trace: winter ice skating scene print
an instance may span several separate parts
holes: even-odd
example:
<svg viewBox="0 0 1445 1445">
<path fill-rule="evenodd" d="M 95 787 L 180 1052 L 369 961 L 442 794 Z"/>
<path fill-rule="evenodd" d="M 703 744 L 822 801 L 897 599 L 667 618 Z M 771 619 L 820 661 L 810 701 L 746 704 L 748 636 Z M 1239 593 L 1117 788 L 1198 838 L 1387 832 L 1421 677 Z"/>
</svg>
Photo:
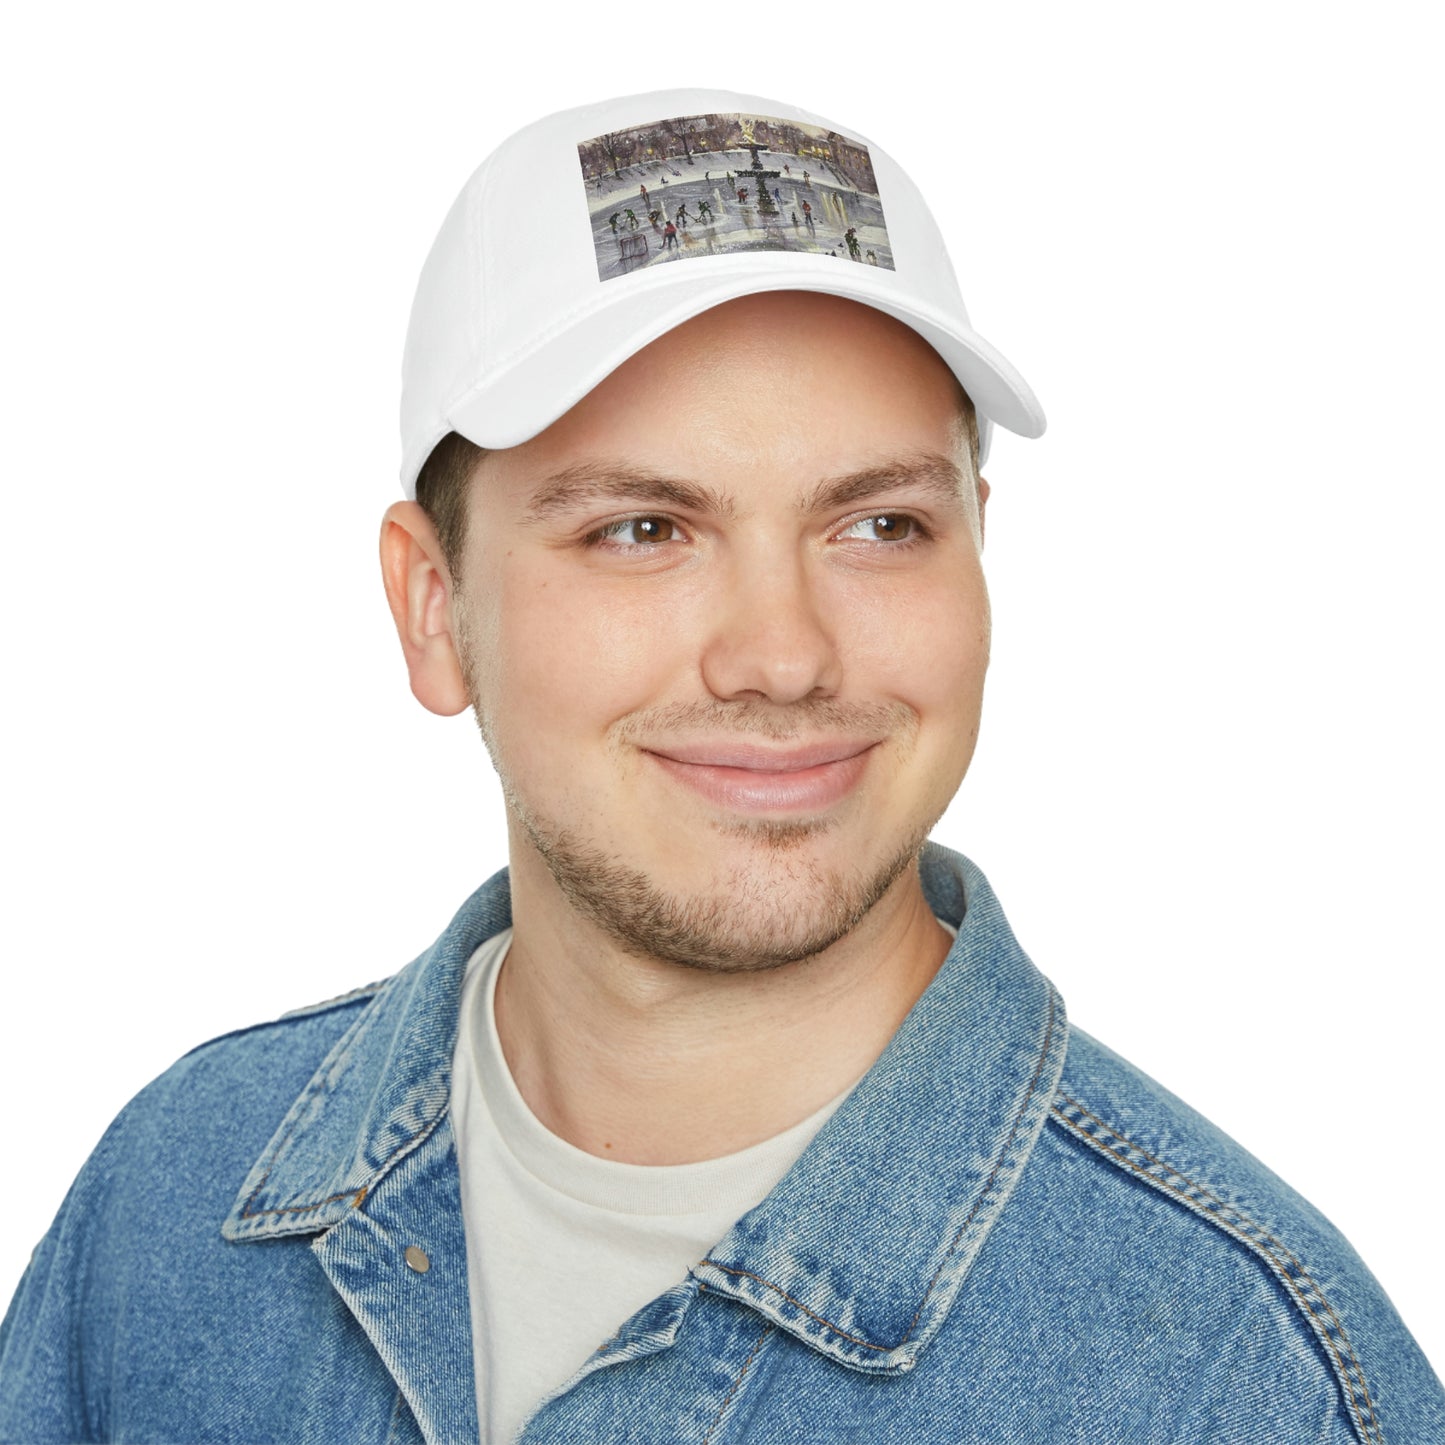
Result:
<svg viewBox="0 0 1445 1445">
<path fill-rule="evenodd" d="M 893 269 L 892 255 L 871 160 L 866 145 L 838 133 L 795 121 L 735 114 L 709 114 L 665 119 L 579 142 L 579 158 L 587 195 L 600 280 L 676 260 L 759 250 L 782 250 L 830 256 L 845 263 Z"/>
</svg>

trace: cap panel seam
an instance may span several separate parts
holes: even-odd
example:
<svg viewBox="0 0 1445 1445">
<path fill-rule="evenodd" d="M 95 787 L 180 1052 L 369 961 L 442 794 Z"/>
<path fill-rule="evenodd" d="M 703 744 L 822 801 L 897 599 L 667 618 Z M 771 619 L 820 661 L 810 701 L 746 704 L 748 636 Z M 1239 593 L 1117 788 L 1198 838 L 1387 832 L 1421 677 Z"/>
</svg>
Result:
<svg viewBox="0 0 1445 1445">
<path fill-rule="evenodd" d="M 488 158 L 480 170 L 469 205 L 473 213 L 469 219 L 468 234 L 469 247 L 474 249 L 475 255 L 469 258 L 468 273 L 471 283 L 475 288 L 474 304 L 470 309 L 468 320 L 471 353 L 474 365 L 483 370 L 486 365 L 484 332 L 485 302 L 490 285 L 487 273 L 490 247 L 483 243 L 482 231 L 487 221 L 485 197 L 493 167 L 494 156 Z"/>
</svg>

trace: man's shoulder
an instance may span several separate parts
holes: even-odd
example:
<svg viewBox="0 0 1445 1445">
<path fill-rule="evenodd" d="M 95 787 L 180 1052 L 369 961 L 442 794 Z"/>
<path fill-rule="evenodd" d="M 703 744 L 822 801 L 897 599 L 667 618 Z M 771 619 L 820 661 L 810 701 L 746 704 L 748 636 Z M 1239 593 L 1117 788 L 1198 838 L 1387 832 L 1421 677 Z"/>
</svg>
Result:
<svg viewBox="0 0 1445 1445">
<path fill-rule="evenodd" d="M 118 1185 L 154 1188 L 147 1160 L 165 1160 L 166 1198 L 232 1239 L 242 1227 L 227 1215 L 243 1190 L 262 1179 L 272 1192 L 282 1184 L 307 1192 L 319 1177 L 345 1176 L 334 1197 L 360 1198 L 371 1180 L 370 1165 L 383 1172 L 393 1159 L 392 1144 L 402 1152 L 444 1113 L 461 983 L 477 945 L 511 924 L 506 871 L 484 882 L 468 897 L 435 942 L 389 977 L 220 1035 L 192 1048 L 136 1095 L 123 1109 L 85 1170 Z M 299 1226 L 322 1228 L 331 1215 L 288 1210 Z M 254 1215 L 245 1213 L 251 1233 L 258 1227 Z"/>
<path fill-rule="evenodd" d="M 291 1046 L 304 1039 L 344 1031 L 356 1014 L 395 979 L 396 974 L 321 1000 L 297 1006 L 271 1018 L 239 1026 L 196 1044 L 178 1059 L 173 1067 L 182 1068 L 190 1061 L 212 1053 L 233 1060 L 243 1059 L 249 1051 Z"/>
<path fill-rule="evenodd" d="M 1345 1237 L 1320 1211 L 1232 1137 L 1158 1082 L 1084 1031 L 1071 1027 L 1066 1060 L 1050 1111 L 1051 1131 L 1086 1172 L 1095 1206 L 1088 1224 L 1100 1239 L 1116 1229 L 1136 1231 L 1124 1244 L 1135 1261 L 1157 1270 L 1182 1272 L 1185 1254 L 1197 1280 L 1222 1279 L 1224 1270 L 1255 1269 L 1268 1278 L 1280 1324 L 1289 1319 L 1299 1337 L 1333 1375 L 1358 1439 L 1385 1439 L 1393 1412 L 1396 1438 L 1415 1438 L 1403 1421 L 1439 1411 L 1439 1385 L 1383 1289 Z M 1115 1212 L 1100 1201 L 1128 1196 L 1131 1203 Z M 1156 1221 L 1140 1239 L 1139 1218 Z"/>
<path fill-rule="evenodd" d="M 139 1163 L 164 1159 L 187 1160 L 190 1166 L 180 1173 L 194 1186 L 200 1160 L 214 1161 L 216 1188 L 234 1193 L 251 1161 L 270 1136 L 293 1101 L 364 1020 L 378 999 L 400 974 L 303 1006 L 268 1020 L 242 1026 L 195 1045 L 156 1076 L 122 1107 L 87 1168 L 104 1167 L 107 1174 L 126 1174 Z"/>
<path fill-rule="evenodd" d="M 1222 1234 L 1269 1246 L 1265 1234 L 1274 1226 L 1291 1233 L 1318 1232 L 1348 1249 L 1342 1237 L 1318 1210 L 1231 1136 L 1174 1093 L 1084 1030 L 1071 1025 L 1066 1058 L 1051 1110 L 1051 1122 L 1083 1144 L 1123 1179 L 1160 1191 L 1217 1228 Z"/>
<path fill-rule="evenodd" d="M 194 1045 L 149 1083 L 126 1105 L 126 1112 L 142 1112 L 163 1106 L 169 1097 L 183 1092 L 193 1110 L 204 1092 L 239 1103 L 251 1102 L 258 1106 L 278 1094 L 294 1096 L 370 1006 L 400 975 L 394 975 L 331 997 L 296 1007 L 270 1019 L 238 1027 Z"/>
<path fill-rule="evenodd" d="M 0 1438 L 107 1438 L 99 1423 L 76 1412 L 92 1408 L 73 1390 L 73 1360 L 83 1358 L 101 1397 L 115 1361 L 126 1361 L 123 1341 L 141 1341 L 160 1361 L 177 1341 L 203 1337 L 218 1300 L 232 1319 L 266 1282 L 256 1255 L 228 1255 L 221 1227 L 254 1163 L 307 1083 L 339 1056 L 387 987 L 383 982 L 215 1037 L 191 1049 L 145 1086 L 120 1110 L 74 1180 L 47 1234 L 39 1243 L 0 1328 Z M 177 1277 L 188 1283 L 181 1292 L 170 1287 Z"/>
</svg>

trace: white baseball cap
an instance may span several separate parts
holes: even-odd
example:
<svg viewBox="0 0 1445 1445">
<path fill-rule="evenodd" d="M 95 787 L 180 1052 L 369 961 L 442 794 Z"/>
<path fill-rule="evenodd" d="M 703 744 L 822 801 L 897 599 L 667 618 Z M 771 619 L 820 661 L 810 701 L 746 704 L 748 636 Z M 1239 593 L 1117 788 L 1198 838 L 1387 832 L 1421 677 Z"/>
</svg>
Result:
<svg viewBox="0 0 1445 1445">
<path fill-rule="evenodd" d="M 679 324 L 729 299 L 770 290 L 811 290 L 849 298 L 883 311 L 914 329 L 939 352 L 976 405 L 984 453 L 993 422 L 1028 438 L 1043 433 L 1045 417 L 1029 386 L 1006 358 L 972 329 L 940 230 L 915 185 L 892 158 L 857 132 L 782 102 L 722 90 L 678 89 L 611 99 L 551 114 L 512 134 L 472 174 L 443 223 L 421 272 L 404 349 L 401 412 L 403 490 L 414 498 L 417 474 L 437 441 L 453 430 L 488 450 L 517 445 L 545 429 L 634 353 Z"/>
</svg>

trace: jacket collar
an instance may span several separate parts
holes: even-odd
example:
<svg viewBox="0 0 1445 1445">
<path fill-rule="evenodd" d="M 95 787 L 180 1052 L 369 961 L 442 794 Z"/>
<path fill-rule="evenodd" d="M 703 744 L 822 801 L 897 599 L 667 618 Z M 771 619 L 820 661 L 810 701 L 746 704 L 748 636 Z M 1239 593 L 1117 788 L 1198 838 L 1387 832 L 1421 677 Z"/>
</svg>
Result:
<svg viewBox="0 0 1445 1445">
<path fill-rule="evenodd" d="M 779 1185 L 735 1226 L 694 1272 L 704 1285 L 749 1304 L 795 1336 L 846 1365 L 883 1375 L 907 1372 L 936 1333 L 990 1229 L 1005 1205 L 1043 1127 L 1063 1064 L 1068 1029 L 1061 998 L 1020 949 L 986 880 L 971 861 L 931 843 L 920 858 L 924 893 L 937 915 L 959 928 L 955 942 L 938 973 L 873 1066 Z"/>
<path fill-rule="evenodd" d="M 453 1050 L 466 965 L 478 944 L 512 924 L 508 874 L 504 869 L 474 891 L 435 943 L 379 989 L 334 1047 L 291 1108 L 249 1174 L 222 1229 L 223 1236 L 238 1242 L 317 1232 L 342 1221 L 431 1135 L 449 1112 Z"/>
<path fill-rule="evenodd" d="M 739 1221 L 692 1273 L 703 1286 L 746 1303 L 807 1344 L 856 1369 L 889 1374 L 910 1370 L 936 1331 L 1031 1154 L 1062 1069 L 1067 1030 L 1062 1000 L 1019 947 L 985 878 L 968 859 L 930 842 L 920 859 L 924 891 L 935 912 L 959 930 L 941 969 L 878 1060 L 772 1193 Z M 447 1119 L 460 994 L 467 961 L 479 943 L 512 924 L 507 872 L 503 869 L 468 898 L 436 943 L 381 988 L 326 1058 L 247 1177 L 221 1232 L 237 1242 L 322 1231 L 346 1219 Z"/>
</svg>

